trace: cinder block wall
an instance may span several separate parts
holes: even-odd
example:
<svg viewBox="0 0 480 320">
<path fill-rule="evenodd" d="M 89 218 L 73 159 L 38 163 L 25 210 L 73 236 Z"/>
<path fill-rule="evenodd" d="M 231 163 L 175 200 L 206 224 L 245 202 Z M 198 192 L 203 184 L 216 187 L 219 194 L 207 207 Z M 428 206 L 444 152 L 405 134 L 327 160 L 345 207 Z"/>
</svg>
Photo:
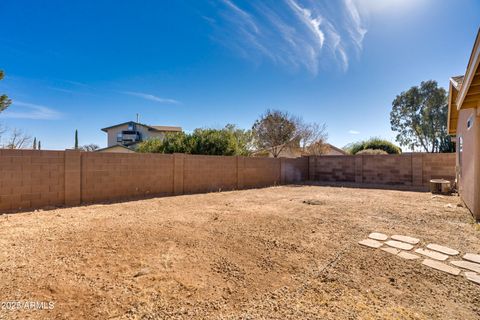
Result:
<svg viewBox="0 0 480 320">
<path fill-rule="evenodd" d="M 337 182 L 355 182 L 355 167 L 356 169 L 355 157 L 349 156 L 312 156 L 310 159 L 310 180 L 318 181 Z"/>
<path fill-rule="evenodd" d="M 429 183 L 430 179 L 441 178 L 449 180 L 453 182 L 455 179 L 455 153 L 436 154 L 426 153 L 407 153 L 399 155 L 369 155 L 347 156 L 322 156 L 310 157 L 310 179 L 315 181 L 336 182 L 352 182 L 368 184 L 385 185 L 397 185 L 421 187 L 427 187 Z"/>
<path fill-rule="evenodd" d="M 50 206 L 73 205 L 148 196 L 163 196 L 261 187 L 305 181 L 308 177 L 308 158 L 289 159 L 258 158 L 172 154 L 168 155 L 157 154 L 105 153 L 83 152 L 72 150 L 61 151 L 10 150 L 0 150 L 0 212 L 39 208 Z"/>
<path fill-rule="evenodd" d="M 60 151 L 42 151 L 20 150 L 4 150 L 3 148 L 0 152 L 0 211 L 5 211 L 28 208 L 38 208 L 53 205 L 63 204 L 65 201 L 65 153 Z"/>
<path fill-rule="evenodd" d="M 120 199 L 131 197 L 154 195 L 172 195 L 174 192 L 174 155 L 142 154 L 81 152 L 65 151 L 69 153 L 81 154 L 81 194 L 79 202 L 93 202 Z"/>
<path fill-rule="evenodd" d="M 148 196 L 162 196 L 263 187 L 311 180 L 335 182 L 351 182 L 371 184 L 391 184 L 413 186 L 426 186 L 431 178 L 455 179 L 455 154 L 407 154 L 392 156 L 334 156 L 306 157 L 294 159 L 188 155 L 182 154 L 165 155 L 161 154 L 99 153 L 80 152 L 73 150 L 60 151 L 0 150 L 0 212 L 66 205 L 70 206 L 80 204 Z"/>
</svg>

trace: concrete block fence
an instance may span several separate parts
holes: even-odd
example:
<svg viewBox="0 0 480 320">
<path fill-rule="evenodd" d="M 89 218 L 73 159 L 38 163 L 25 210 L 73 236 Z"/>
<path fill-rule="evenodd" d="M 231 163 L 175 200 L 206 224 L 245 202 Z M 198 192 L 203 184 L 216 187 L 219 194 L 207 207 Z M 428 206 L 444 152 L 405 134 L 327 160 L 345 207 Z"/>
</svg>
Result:
<svg viewBox="0 0 480 320">
<path fill-rule="evenodd" d="M 360 184 L 393 185 L 419 187 L 427 188 L 431 179 L 441 178 L 449 180 L 453 182 L 455 179 L 455 170 L 456 160 L 455 153 L 406 153 L 399 155 L 371 155 L 349 156 L 329 156 L 309 157 L 309 179 L 313 181 L 336 182 L 347 182 Z"/>
<path fill-rule="evenodd" d="M 410 154 L 382 156 L 315 156 L 292 159 L 282 158 L 260 158 L 233 156 L 213 156 L 174 154 L 133 154 L 82 152 L 73 150 L 59 151 L 15 150 L 0 149 L 0 212 L 5 212 L 65 205 L 74 206 L 83 203 L 91 203 L 126 199 L 149 196 L 166 196 L 264 187 L 283 184 L 301 183 L 306 181 L 349 182 L 368 184 L 403 185 L 410 186 L 426 186 L 431 178 L 443 178 L 454 180 L 455 174 L 455 154 Z"/>
</svg>

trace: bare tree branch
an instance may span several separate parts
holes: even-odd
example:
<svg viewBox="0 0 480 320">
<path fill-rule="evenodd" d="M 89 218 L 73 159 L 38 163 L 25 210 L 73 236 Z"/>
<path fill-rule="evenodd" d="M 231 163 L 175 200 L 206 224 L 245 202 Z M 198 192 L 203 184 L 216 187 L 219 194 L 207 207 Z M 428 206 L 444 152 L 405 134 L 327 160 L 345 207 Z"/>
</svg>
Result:
<svg viewBox="0 0 480 320">
<path fill-rule="evenodd" d="M 7 142 L 4 146 L 4 148 L 11 149 L 24 149 L 28 148 L 31 144 L 32 138 L 28 135 L 25 134 L 22 130 L 18 129 L 13 129 Z"/>
</svg>

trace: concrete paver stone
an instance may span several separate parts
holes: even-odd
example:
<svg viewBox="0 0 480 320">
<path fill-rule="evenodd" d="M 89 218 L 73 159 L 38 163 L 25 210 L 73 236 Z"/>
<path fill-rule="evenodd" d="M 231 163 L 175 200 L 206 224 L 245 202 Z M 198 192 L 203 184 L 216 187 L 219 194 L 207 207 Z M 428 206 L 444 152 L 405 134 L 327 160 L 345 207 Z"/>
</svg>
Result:
<svg viewBox="0 0 480 320">
<path fill-rule="evenodd" d="M 400 257 L 404 259 L 411 260 L 419 259 L 420 257 L 417 255 L 413 254 L 403 251 L 402 251 L 397 255 Z"/>
<path fill-rule="evenodd" d="M 473 262 L 478 263 L 480 264 L 480 255 L 478 254 L 466 253 L 463 257 L 463 259 Z"/>
<path fill-rule="evenodd" d="M 375 232 L 371 232 L 373 233 L 370 233 L 368 237 L 375 240 L 379 240 L 383 241 L 388 239 L 388 236 L 382 233 Z"/>
<path fill-rule="evenodd" d="M 440 271 L 448 273 L 454 275 L 459 275 L 461 271 L 460 269 L 453 267 L 441 262 L 429 259 L 425 259 L 422 263 L 424 265 Z"/>
<path fill-rule="evenodd" d="M 418 244 L 420 240 L 419 239 L 408 236 L 400 235 L 395 235 L 391 236 L 392 239 L 408 243 L 413 245 Z"/>
<path fill-rule="evenodd" d="M 448 256 L 438 252 L 426 249 L 420 248 L 419 248 L 415 250 L 415 252 L 433 259 L 444 261 L 449 258 L 448 257 Z"/>
<path fill-rule="evenodd" d="M 382 250 L 389 253 L 396 255 L 400 252 L 400 250 L 392 247 L 381 247 L 383 248 L 379 248 Z"/>
<path fill-rule="evenodd" d="M 457 261 L 450 261 L 450 263 L 456 266 L 461 268 L 470 270 L 475 272 L 480 273 L 480 264 L 475 263 L 466 261 L 459 260 Z"/>
<path fill-rule="evenodd" d="M 427 248 L 433 250 L 449 255 L 458 255 L 460 251 L 436 244 L 429 244 L 428 243 Z"/>
<path fill-rule="evenodd" d="M 478 274 L 474 272 L 464 272 L 466 278 L 471 281 L 480 285 L 480 274 Z"/>
<path fill-rule="evenodd" d="M 361 245 L 366 246 L 372 248 L 378 248 L 382 246 L 382 243 L 378 241 L 370 239 L 365 239 L 358 242 Z"/>
<path fill-rule="evenodd" d="M 387 245 L 396 248 L 404 250 L 410 250 L 414 247 L 410 244 L 409 244 L 402 242 L 393 240 L 389 240 L 384 243 Z"/>
</svg>

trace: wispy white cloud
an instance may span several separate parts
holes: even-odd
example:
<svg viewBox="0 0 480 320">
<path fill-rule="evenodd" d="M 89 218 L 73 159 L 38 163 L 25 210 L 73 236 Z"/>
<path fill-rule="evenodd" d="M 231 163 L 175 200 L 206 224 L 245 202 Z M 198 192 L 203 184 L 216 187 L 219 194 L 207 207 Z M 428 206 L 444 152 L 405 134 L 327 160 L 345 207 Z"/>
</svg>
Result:
<svg viewBox="0 0 480 320">
<path fill-rule="evenodd" d="M 174 99 L 166 98 L 159 97 L 152 94 L 139 92 L 126 91 L 122 91 L 123 94 L 125 94 L 142 98 L 146 100 L 148 100 L 160 103 L 169 104 L 180 104 L 180 102 Z"/>
<path fill-rule="evenodd" d="M 300 19 L 308 28 L 312 33 L 314 35 L 314 39 L 318 42 L 318 48 L 322 48 L 325 40 L 325 36 L 323 32 L 320 27 L 321 23 L 323 19 L 322 17 L 318 15 L 314 17 L 313 13 L 309 9 L 302 7 L 296 2 L 293 0 L 287 0 L 290 6 L 296 13 Z"/>
<path fill-rule="evenodd" d="M 349 130 L 348 133 L 351 134 L 356 135 L 360 134 L 360 132 L 355 130 Z"/>
<path fill-rule="evenodd" d="M 363 25 L 359 12 L 356 5 L 353 0 L 344 0 L 348 20 L 347 24 L 350 35 L 356 45 L 358 49 L 362 49 L 362 45 L 364 37 L 367 32 L 367 30 Z"/>
<path fill-rule="evenodd" d="M 5 111 L 0 114 L 0 117 L 5 118 L 29 119 L 40 120 L 54 120 L 59 119 L 63 116 L 61 113 L 49 107 L 41 105 L 19 101 L 14 101 L 10 107 Z"/>
<path fill-rule="evenodd" d="M 259 63 L 265 58 L 278 65 L 282 65 L 297 70 L 301 67 L 316 75 L 323 67 L 328 68 L 336 64 L 340 66 L 342 70 L 348 70 L 351 51 L 357 53 L 361 51 L 364 37 L 367 31 L 363 23 L 362 16 L 353 0 L 344 0 L 338 2 L 307 0 L 283 0 L 242 3 L 242 8 L 233 0 L 222 0 L 217 8 L 219 16 L 215 19 L 219 22 L 211 25 L 214 29 L 214 39 L 233 50 L 241 56 Z"/>
<path fill-rule="evenodd" d="M 246 22 L 257 34 L 259 31 L 259 29 L 252 16 L 245 11 L 241 9 L 230 0 L 223 0 L 223 3 L 227 5 L 230 8 L 237 14 L 246 21 Z"/>
</svg>

